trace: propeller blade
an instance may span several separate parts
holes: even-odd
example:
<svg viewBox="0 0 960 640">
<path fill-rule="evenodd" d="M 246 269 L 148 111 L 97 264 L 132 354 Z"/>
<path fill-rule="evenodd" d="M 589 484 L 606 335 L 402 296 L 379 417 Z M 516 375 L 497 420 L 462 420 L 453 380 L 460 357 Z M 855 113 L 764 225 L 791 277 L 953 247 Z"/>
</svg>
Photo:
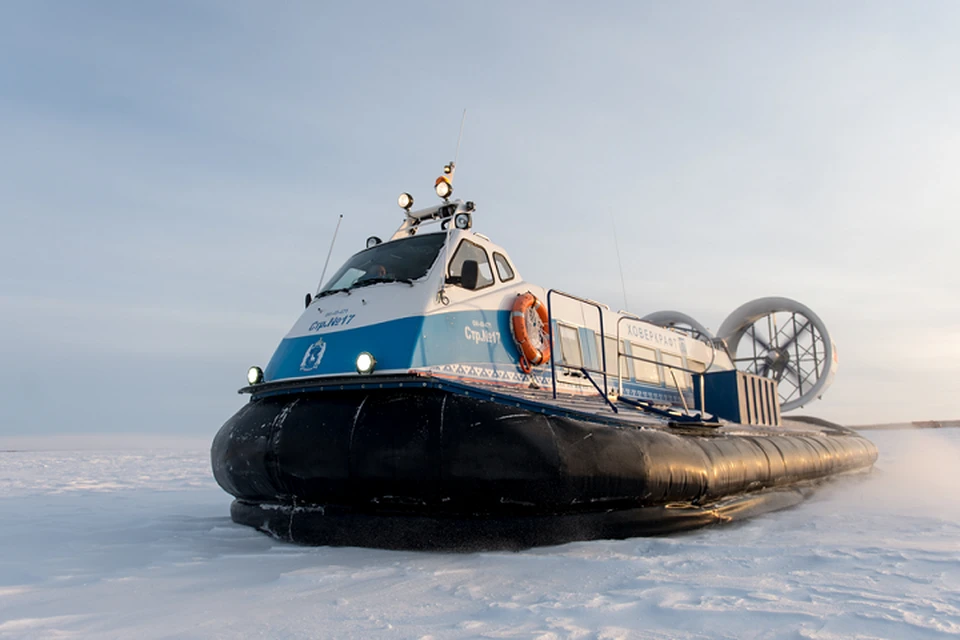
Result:
<svg viewBox="0 0 960 640">
<path fill-rule="evenodd" d="M 798 369 L 794 367 L 792 363 L 788 362 L 785 367 L 784 371 L 792 374 L 795 381 L 794 383 L 799 392 L 802 394 L 803 390 L 803 383 L 808 376 L 802 377 Z"/>
<path fill-rule="evenodd" d="M 764 351 L 770 351 L 770 347 L 768 343 L 767 343 L 758 335 L 757 335 L 755 329 L 752 336 L 755 343 L 760 345 Z"/>
<path fill-rule="evenodd" d="M 811 324 L 810 320 L 805 318 L 804 324 L 795 331 L 793 335 L 786 342 L 781 345 L 782 348 L 785 349 L 789 348 L 806 329 Z"/>
</svg>

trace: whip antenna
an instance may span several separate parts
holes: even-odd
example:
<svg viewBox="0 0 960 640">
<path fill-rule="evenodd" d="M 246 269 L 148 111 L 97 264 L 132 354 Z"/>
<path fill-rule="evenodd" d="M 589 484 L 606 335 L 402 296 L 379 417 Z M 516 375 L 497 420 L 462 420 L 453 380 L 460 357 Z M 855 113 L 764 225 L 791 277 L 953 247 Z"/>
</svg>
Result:
<svg viewBox="0 0 960 640">
<path fill-rule="evenodd" d="M 615 221 L 611 220 L 614 233 L 614 240 L 617 259 L 618 263 L 619 273 L 621 281 L 622 293 L 624 301 L 624 310 L 629 312 L 629 306 L 627 300 L 626 288 L 623 274 L 622 265 L 619 249 Z"/>
<path fill-rule="evenodd" d="M 464 108 L 462 116 L 461 122 L 456 149 L 454 161 L 454 166 L 458 159 L 459 151 L 461 143 L 463 130 L 464 126 L 466 112 L 466 108 Z"/>
<path fill-rule="evenodd" d="M 322 287 L 325 275 L 329 262 L 337 235 L 341 221 L 342 223 L 343 214 L 340 214 L 338 220 L 328 253 L 325 261 L 317 291 L 318 293 Z"/>
<path fill-rule="evenodd" d="M 443 173 L 435 182 L 435 188 L 437 193 L 446 203 L 453 192 L 452 184 L 455 172 L 462 136 L 466 112 L 466 108 L 464 108 L 460 128 L 454 160 L 447 164 L 443 168 Z"/>
</svg>

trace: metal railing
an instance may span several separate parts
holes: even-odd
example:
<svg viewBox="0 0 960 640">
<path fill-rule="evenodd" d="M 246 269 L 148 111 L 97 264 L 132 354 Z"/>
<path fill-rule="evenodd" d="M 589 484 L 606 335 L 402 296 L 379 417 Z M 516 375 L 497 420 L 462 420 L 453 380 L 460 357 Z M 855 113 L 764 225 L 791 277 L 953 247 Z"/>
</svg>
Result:
<svg viewBox="0 0 960 640">
<path fill-rule="evenodd" d="M 691 376 L 700 376 L 702 382 L 699 386 L 701 395 L 701 408 L 705 413 L 704 405 L 702 377 L 704 372 L 695 370 L 680 366 L 674 365 L 655 359 L 646 358 L 626 353 L 621 350 L 623 342 L 620 331 L 621 327 L 621 323 L 625 320 L 644 322 L 640 317 L 631 314 L 627 315 L 621 315 L 618 319 L 616 327 L 616 340 L 618 357 L 617 364 L 618 388 L 623 390 L 623 371 L 620 365 L 620 357 L 629 358 L 634 361 L 640 361 L 658 365 L 669 369 L 675 386 L 685 410 L 689 413 L 689 409 L 678 379 L 675 374 L 675 370 L 681 371 L 691 374 Z"/>
<path fill-rule="evenodd" d="M 547 295 L 548 321 L 550 332 L 552 396 L 557 399 L 557 356 L 562 355 L 555 347 L 557 340 L 555 335 L 552 296 L 557 295 L 593 307 L 598 311 L 600 353 L 602 370 L 595 369 L 582 365 L 583 351 L 581 346 L 581 366 L 575 366 L 560 364 L 562 368 L 572 369 L 581 372 L 601 395 L 614 412 L 618 412 L 617 407 L 610 401 L 608 380 L 611 375 L 608 371 L 606 342 L 607 336 L 604 330 L 603 305 L 595 301 L 550 288 Z M 623 369 L 621 365 L 621 358 L 627 358 L 634 361 L 640 361 L 664 367 L 669 370 L 682 405 L 688 414 L 690 410 L 675 371 L 679 371 L 700 377 L 701 411 L 705 412 L 703 393 L 704 386 L 702 382 L 704 372 L 664 362 L 658 359 L 647 358 L 622 351 L 621 324 L 626 320 L 645 322 L 642 318 L 631 314 L 625 315 L 621 311 L 616 326 L 616 370 L 618 394 L 623 394 Z M 602 390 L 590 373 L 599 374 L 604 378 Z"/>
<path fill-rule="evenodd" d="M 550 289 L 547 293 L 547 302 L 551 357 L 551 377 L 553 398 L 557 399 L 557 380 L 556 367 L 558 351 L 554 348 L 555 344 L 554 327 L 552 308 L 552 295 L 558 295 L 574 301 L 594 307 L 598 311 L 600 335 L 604 336 L 603 325 L 603 306 L 597 302 L 554 289 Z M 603 370 L 594 369 L 584 366 L 582 362 L 583 354 L 581 348 L 581 366 L 576 367 L 594 386 L 614 412 L 618 412 L 617 407 L 609 400 L 608 377 L 606 370 L 606 346 L 604 340 L 600 340 L 601 350 L 601 366 Z M 602 391 L 594 379 L 590 376 L 590 372 L 599 374 L 603 376 L 603 388 Z"/>
</svg>

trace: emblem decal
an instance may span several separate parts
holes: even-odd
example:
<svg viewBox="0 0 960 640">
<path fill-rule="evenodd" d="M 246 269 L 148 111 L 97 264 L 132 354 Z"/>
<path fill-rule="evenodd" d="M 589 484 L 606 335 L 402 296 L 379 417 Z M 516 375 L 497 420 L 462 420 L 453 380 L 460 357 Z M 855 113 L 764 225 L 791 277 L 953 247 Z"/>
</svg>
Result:
<svg viewBox="0 0 960 640">
<path fill-rule="evenodd" d="M 314 371 L 318 368 L 320 364 L 326 349 L 326 344 L 323 339 L 319 339 L 308 347 L 304 355 L 299 369 L 304 372 Z"/>
</svg>

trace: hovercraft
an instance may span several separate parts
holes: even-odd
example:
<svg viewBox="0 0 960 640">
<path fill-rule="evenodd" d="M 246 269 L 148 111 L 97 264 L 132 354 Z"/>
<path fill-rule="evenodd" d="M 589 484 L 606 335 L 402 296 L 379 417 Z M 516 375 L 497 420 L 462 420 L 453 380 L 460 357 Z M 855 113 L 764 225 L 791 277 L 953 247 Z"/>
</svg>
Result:
<svg viewBox="0 0 960 640">
<path fill-rule="evenodd" d="M 787 298 L 762 298 L 735 309 L 715 336 L 690 316 L 669 310 L 640 317 L 595 301 L 526 282 L 506 250 L 473 230 L 475 203 L 452 199 L 452 162 L 436 182 L 439 205 L 413 211 L 413 197 L 402 193 L 403 223 L 386 243 L 373 236 L 314 295 L 265 368 L 251 367 L 243 390 L 251 399 L 217 432 L 211 452 L 214 477 L 233 497 L 231 518 L 284 540 L 312 544 L 427 549 L 517 548 L 579 540 L 668 533 L 736 519 L 794 505 L 826 478 L 870 469 L 878 454 L 872 443 L 848 428 L 811 418 L 785 418 L 782 414 L 815 400 L 829 387 L 838 366 L 837 350 L 821 319 L 805 306 Z"/>
</svg>

